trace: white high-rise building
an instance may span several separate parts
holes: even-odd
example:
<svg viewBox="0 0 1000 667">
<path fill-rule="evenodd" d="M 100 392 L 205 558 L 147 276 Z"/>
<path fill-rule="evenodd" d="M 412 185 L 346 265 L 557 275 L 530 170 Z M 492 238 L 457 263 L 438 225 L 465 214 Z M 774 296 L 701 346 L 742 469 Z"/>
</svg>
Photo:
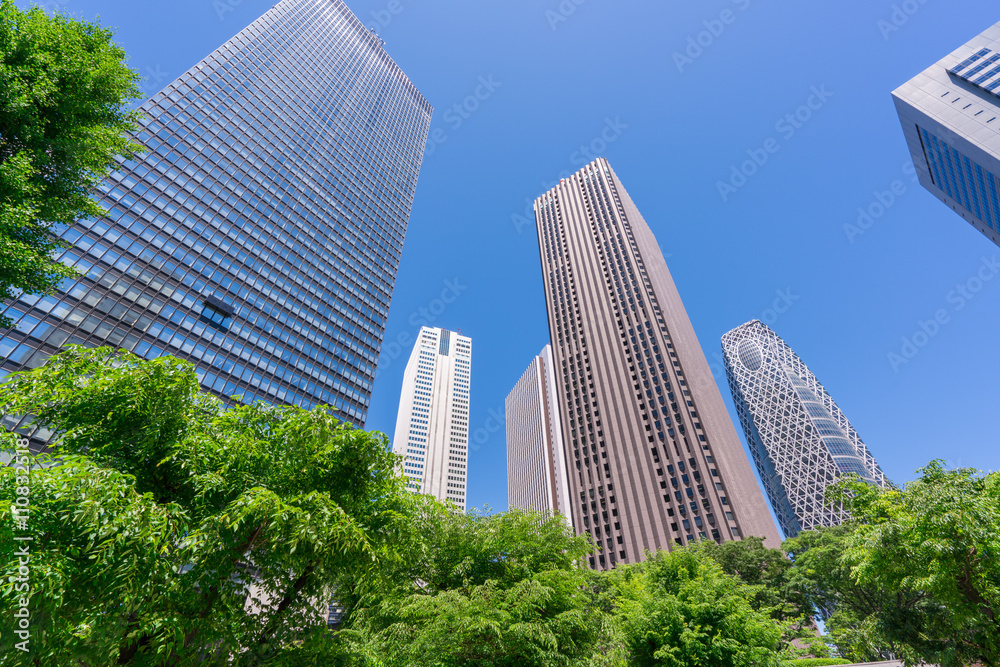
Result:
<svg viewBox="0 0 1000 667">
<path fill-rule="evenodd" d="M 423 327 L 420 333 L 405 370 L 393 444 L 394 453 L 405 457 L 404 472 L 410 481 L 408 485 L 413 492 L 432 495 L 466 510 L 466 502 L 471 366 L 471 338 L 443 329 Z"/>
<path fill-rule="evenodd" d="M 508 493 L 510 506 L 562 514 L 572 526 L 572 519 L 567 474 L 567 466 L 556 399 L 557 393 L 552 363 L 552 347 L 548 344 L 527 369 L 506 399 L 506 425 L 508 464 Z"/>
</svg>

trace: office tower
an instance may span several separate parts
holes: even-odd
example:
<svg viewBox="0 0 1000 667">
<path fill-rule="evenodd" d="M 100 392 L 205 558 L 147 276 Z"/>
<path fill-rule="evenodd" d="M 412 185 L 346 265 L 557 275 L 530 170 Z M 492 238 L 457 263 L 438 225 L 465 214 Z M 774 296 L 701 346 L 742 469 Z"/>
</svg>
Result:
<svg viewBox="0 0 1000 667">
<path fill-rule="evenodd" d="M 793 537 L 803 530 L 840 524 L 847 516 L 843 508 L 825 503 L 824 497 L 827 487 L 846 473 L 855 473 L 870 483 L 885 487 L 886 477 L 846 417 L 810 370 L 787 344 L 762 322 L 753 320 L 725 334 L 722 339 L 725 367 L 741 423 L 761 478 L 781 527 L 787 537 Z"/>
<path fill-rule="evenodd" d="M 920 183 L 995 243 L 1000 243 L 1000 96 L 1000 22 L 988 29 L 893 92 L 893 98 Z"/>
<path fill-rule="evenodd" d="M 21 297 L 5 311 L 18 324 L 0 338 L 1 373 L 36 367 L 65 342 L 120 346 L 148 359 L 168 354 L 194 362 L 203 387 L 225 397 L 236 395 L 277 404 L 332 405 L 346 421 L 363 426 L 432 110 L 430 106 L 384 50 L 381 42 L 338 0 L 284 0 L 141 106 L 142 126 L 136 137 L 147 149 L 146 155 L 121 164 L 94 195 L 109 212 L 104 218 L 82 221 L 62 234 L 74 247 L 62 257 L 87 275 L 52 297 Z"/>
<path fill-rule="evenodd" d="M 409 479 L 408 488 L 415 493 L 428 494 L 455 505 L 464 511 L 466 507 L 471 359 L 471 338 L 444 329 L 422 327 L 405 370 L 393 443 L 393 452 L 405 458 L 403 469 Z"/>
<path fill-rule="evenodd" d="M 558 406 L 554 400 L 557 393 L 552 363 L 552 345 L 547 345 L 526 370 L 507 397 L 505 404 L 509 506 L 561 514 L 571 522 L 572 518 L 569 496 L 566 461 L 559 418 Z"/>
<path fill-rule="evenodd" d="M 724 541 L 753 535 L 766 538 L 770 546 L 778 546 L 778 533 L 655 238 L 606 160 L 599 158 L 534 201 L 553 355 L 552 361 L 569 475 L 573 523 L 578 532 L 589 531 L 604 550 L 590 562 L 599 570 L 642 559 L 646 550 L 667 549 L 705 539 Z"/>
</svg>

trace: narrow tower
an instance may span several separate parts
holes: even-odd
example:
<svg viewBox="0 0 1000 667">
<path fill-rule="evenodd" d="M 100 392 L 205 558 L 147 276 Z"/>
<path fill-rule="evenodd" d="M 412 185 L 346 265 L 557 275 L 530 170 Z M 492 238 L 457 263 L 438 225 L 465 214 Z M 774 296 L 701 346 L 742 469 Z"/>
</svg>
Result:
<svg viewBox="0 0 1000 667">
<path fill-rule="evenodd" d="M 801 531 L 840 524 L 848 515 L 843 508 L 825 503 L 826 488 L 846 473 L 855 473 L 869 483 L 886 486 L 885 476 L 847 418 L 810 370 L 787 344 L 762 322 L 753 320 L 723 335 L 722 344 L 727 375 L 742 426 L 766 491 L 785 535 L 792 538 Z"/>
<path fill-rule="evenodd" d="M 668 549 L 700 540 L 726 541 L 752 535 L 764 537 L 770 546 L 778 546 L 778 533 L 654 235 L 605 159 L 598 159 L 536 200 L 535 209 L 563 440 L 568 463 L 573 522 L 578 532 L 590 532 L 603 550 L 590 563 L 599 570 L 642 559 L 646 550 Z"/>
<path fill-rule="evenodd" d="M 393 452 L 405 458 L 404 471 L 409 480 L 408 488 L 415 493 L 428 494 L 455 505 L 464 511 L 466 507 L 470 388 L 471 374 L 471 339 L 444 329 L 422 327 L 405 370 L 393 443 Z"/>
<path fill-rule="evenodd" d="M 507 398 L 505 405 L 509 506 L 561 514 L 571 523 L 572 515 L 570 504 L 565 453 L 563 446 L 558 407 L 554 399 L 556 395 L 555 378 L 552 372 L 552 347 L 548 344 L 520 378 Z"/>
<path fill-rule="evenodd" d="M 123 162 L 94 194 L 109 214 L 72 225 L 61 236 L 73 245 L 61 258 L 86 274 L 52 296 L 15 298 L 5 310 L 17 327 L 0 333 L 0 373 L 37 367 L 66 342 L 120 347 L 149 359 L 168 354 L 193 362 L 204 388 L 221 396 L 309 407 L 322 403 L 335 407 L 343 419 L 360 426 L 365 423 L 385 325 L 432 112 L 430 105 L 383 49 L 382 42 L 339 0 L 283 0 L 140 107 L 141 128 L 135 137 L 148 151 L 134 161 Z"/>
</svg>

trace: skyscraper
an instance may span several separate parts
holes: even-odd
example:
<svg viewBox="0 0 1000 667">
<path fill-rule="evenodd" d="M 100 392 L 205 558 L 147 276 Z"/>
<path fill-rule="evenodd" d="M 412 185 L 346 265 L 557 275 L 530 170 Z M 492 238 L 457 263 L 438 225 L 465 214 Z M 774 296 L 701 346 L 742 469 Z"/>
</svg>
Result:
<svg viewBox="0 0 1000 667">
<path fill-rule="evenodd" d="M 995 243 L 1000 244 L 1000 98 L 1000 22 L 988 29 L 893 92 L 893 98 L 920 183 Z"/>
<path fill-rule="evenodd" d="M 554 399 L 557 393 L 552 366 L 552 347 L 548 344 L 533 361 L 509 394 L 505 403 L 509 506 L 561 514 L 572 522 L 565 452 L 563 445 L 558 406 Z"/>
<path fill-rule="evenodd" d="M 471 364 L 471 338 L 442 329 L 422 327 L 405 370 L 393 443 L 393 452 L 405 458 L 403 469 L 409 479 L 408 488 L 415 493 L 428 494 L 466 510 Z"/>
<path fill-rule="evenodd" d="M 761 478 L 786 537 L 794 537 L 799 531 L 840 524 L 847 516 L 843 508 L 827 504 L 824 499 L 826 488 L 846 473 L 855 473 L 870 483 L 884 486 L 887 479 L 846 417 L 810 370 L 786 343 L 761 321 L 753 320 L 723 335 L 722 342 L 726 370 L 741 423 Z"/>
<path fill-rule="evenodd" d="M 573 522 L 578 532 L 589 531 L 604 550 L 590 564 L 601 569 L 640 560 L 646 550 L 666 549 L 704 539 L 723 541 L 752 535 L 765 537 L 770 545 L 778 546 L 778 533 L 655 238 L 606 160 L 599 158 L 537 199 L 534 203 L 553 355 L 552 362 L 569 475 Z"/>
<path fill-rule="evenodd" d="M 349 422 L 364 425 L 393 287 L 433 109 L 384 50 L 382 44 L 340 0 L 283 0 L 140 107 L 143 125 L 135 138 L 147 148 L 146 155 L 120 165 L 94 194 L 109 212 L 103 219 L 84 220 L 61 235 L 74 246 L 62 257 L 87 275 L 52 297 L 20 297 L 5 310 L 17 325 L 0 339 L 1 373 L 38 366 L 65 342 L 118 346 L 150 359 L 167 353 L 194 362 L 203 387 L 223 396 L 242 395 L 244 402 L 259 399 L 276 404 L 331 405 Z"/>
</svg>

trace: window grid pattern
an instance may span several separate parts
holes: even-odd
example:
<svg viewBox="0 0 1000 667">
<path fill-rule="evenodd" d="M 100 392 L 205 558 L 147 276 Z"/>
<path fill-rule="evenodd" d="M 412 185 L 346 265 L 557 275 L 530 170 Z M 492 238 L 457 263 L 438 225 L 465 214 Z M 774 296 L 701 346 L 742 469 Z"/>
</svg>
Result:
<svg viewBox="0 0 1000 667">
<path fill-rule="evenodd" d="M 589 561 L 595 569 L 610 569 L 620 562 L 638 561 L 647 550 L 667 549 L 701 540 L 723 541 L 740 536 L 737 515 L 720 511 L 727 502 L 724 481 L 712 482 L 719 474 L 712 460 L 713 439 L 703 426 L 669 328 L 671 318 L 661 309 L 661 296 L 654 291 L 644 257 L 637 239 L 637 231 L 650 232 L 605 159 L 598 159 L 534 202 L 553 353 L 553 362 L 572 506 L 572 522 L 578 532 L 588 532 L 603 550 Z"/>
<path fill-rule="evenodd" d="M 825 502 L 826 488 L 846 473 L 855 473 L 871 484 L 885 486 L 888 480 L 846 417 L 809 369 L 787 344 L 762 322 L 753 320 L 725 334 L 722 339 L 725 367 L 739 417 L 766 492 L 786 537 L 793 537 L 803 530 L 839 524 L 849 516 L 843 507 Z"/>
<path fill-rule="evenodd" d="M 918 127 L 926 158 L 934 184 L 970 213 L 983 222 L 992 230 L 1000 231 L 1000 197 L 998 197 L 998 177 L 925 129 Z"/>
<path fill-rule="evenodd" d="M 364 425 L 390 301 L 432 111 L 426 101 L 342 0 L 284 0 L 140 107 L 143 124 L 136 138 L 148 151 L 134 161 L 122 162 L 94 195 L 109 212 L 104 218 L 83 221 L 61 234 L 73 246 L 61 257 L 86 275 L 51 297 L 22 297 L 9 304 L 5 313 L 19 324 L 1 343 L 4 373 L 40 365 L 65 342 L 122 347 L 148 359 L 168 354 L 193 361 L 203 386 L 221 396 L 305 406 L 332 405 L 346 421 Z"/>
<path fill-rule="evenodd" d="M 505 405 L 509 506 L 518 508 L 560 514 L 572 525 L 572 511 L 570 507 L 566 463 L 558 417 L 558 407 L 553 404 L 555 384 L 552 374 L 552 347 L 547 345 L 540 355 L 536 357 L 506 398 Z"/>
<path fill-rule="evenodd" d="M 407 479 L 407 488 L 414 493 L 429 494 L 462 510 L 466 510 L 469 425 L 469 405 L 471 370 L 471 339 L 443 329 L 423 327 L 405 368 L 392 451 L 403 458 L 401 468 Z"/>
<path fill-rule="evenodd" d="M 1000 87 L 1000 54 L 988 48 L 982 48 L 953 67 L 948 69 L 949 72 L 975 86 L 995 95 L 998 95 L 997 89 Z"/>
</svg>

